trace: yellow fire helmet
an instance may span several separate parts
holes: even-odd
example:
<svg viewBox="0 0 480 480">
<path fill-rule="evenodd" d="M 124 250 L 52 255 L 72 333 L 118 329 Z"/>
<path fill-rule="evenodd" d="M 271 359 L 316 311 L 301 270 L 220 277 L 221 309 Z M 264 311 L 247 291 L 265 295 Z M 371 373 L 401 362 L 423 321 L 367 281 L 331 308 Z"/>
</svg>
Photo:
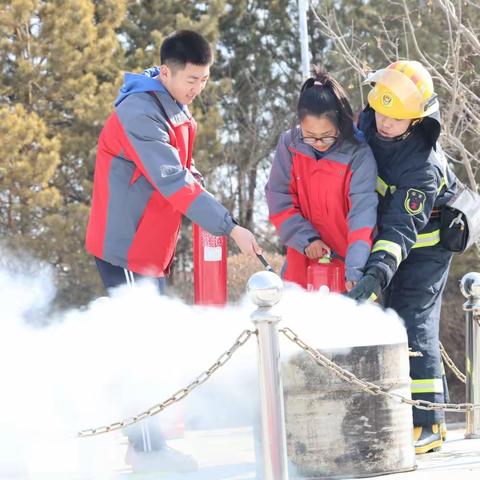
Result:
<svg viewBox="0 0 480 480">
<path fill-rule="evenodd" d="M 385 68 L 374 72 L 366 79 L 366 83 L 370 83 L 373 87 L 368 96 L 368 102 L 375 111 L 385 116 L 397 119 L 415 119 L 424 117 L 438 111 L 439 105 L 434 89 L 432 79 L 428 71 L 418 61 L 397 61 Z"/>
</svg>

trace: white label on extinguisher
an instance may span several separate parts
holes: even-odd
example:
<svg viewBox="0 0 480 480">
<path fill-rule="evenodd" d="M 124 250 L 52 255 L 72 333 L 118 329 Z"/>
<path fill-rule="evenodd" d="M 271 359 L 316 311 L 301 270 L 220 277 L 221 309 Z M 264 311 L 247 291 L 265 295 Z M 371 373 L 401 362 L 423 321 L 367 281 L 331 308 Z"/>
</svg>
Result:
<svg viewBox="0 0 480 480">
<path fill-rule="evenodd" d="M 220 261 L 222 258 L 222 247 L 220 246 L 216 247 L 206 246 L 204 248 L 204 261 Z"/>
</svg>

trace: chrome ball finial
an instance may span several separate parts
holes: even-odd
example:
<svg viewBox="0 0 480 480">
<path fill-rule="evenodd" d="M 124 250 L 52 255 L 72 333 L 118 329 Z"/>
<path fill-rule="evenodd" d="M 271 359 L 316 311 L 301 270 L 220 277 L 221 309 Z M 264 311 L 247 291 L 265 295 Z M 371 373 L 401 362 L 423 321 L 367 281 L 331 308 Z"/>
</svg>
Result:
<svg viewBox="0 0 480 480">
<path fill-rule="evenodd" d="M 253 303 L 260 307 L 270 307 L 278 303 L 282 295 L 283 283 L 280 277 L 275 273 L 267 271 L 261 271 L 252 275 L 248 281 L 246 289 L 249 296 Z"/>
<path fill-rule="evenodd" d="M 480 273 L 475 272 L 471 272 L 465 275 L 464 275 L 460 282 L 460 288 L 462 293 L 466 298 L 475 297 L 480 298 Z"/>
</svg>

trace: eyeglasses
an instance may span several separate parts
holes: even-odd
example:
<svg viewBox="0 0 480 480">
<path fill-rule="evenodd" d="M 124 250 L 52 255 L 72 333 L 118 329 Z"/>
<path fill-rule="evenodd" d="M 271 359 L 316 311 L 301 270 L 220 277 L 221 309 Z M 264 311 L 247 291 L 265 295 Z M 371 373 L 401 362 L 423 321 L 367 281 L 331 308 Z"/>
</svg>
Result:
<svg viewBox="0 0 480 480">
<path fill-rule="evenodd" d="M 332 145 L 337 141 L 338 137 L 336 136 L 328 136 L 317 138 L 319 137 L 303 136 L 302 135 L 302 139 L 306 144 L 311 145 L 319 144 L 323 146 L 330 146 Z"/>
</svg>

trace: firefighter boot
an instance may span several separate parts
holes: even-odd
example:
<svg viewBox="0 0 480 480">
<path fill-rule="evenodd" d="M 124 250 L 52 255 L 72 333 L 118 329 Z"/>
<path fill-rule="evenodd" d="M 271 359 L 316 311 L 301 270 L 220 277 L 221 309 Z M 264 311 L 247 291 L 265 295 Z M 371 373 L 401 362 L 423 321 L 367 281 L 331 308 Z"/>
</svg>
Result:
<svg viewBox="0 0 480 480">
<path fill-rule="evenodd" d="M 442 445 L 442 437 L 440 424 L 434 424 L 430 426 L 414 426 L 414 438 L 415 454 L 421 454 L 431 452 L 439 451 Z"/>
</svg>

